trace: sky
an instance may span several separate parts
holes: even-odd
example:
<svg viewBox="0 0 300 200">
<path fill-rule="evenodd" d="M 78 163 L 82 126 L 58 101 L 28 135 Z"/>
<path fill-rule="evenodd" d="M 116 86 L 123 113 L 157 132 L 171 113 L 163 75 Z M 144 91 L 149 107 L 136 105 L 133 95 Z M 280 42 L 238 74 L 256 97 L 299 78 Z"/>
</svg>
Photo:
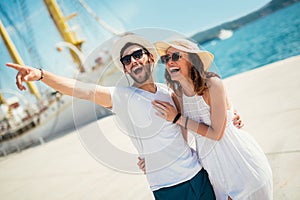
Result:
<svg viewBox="0 0 300 200">
<path fill-rule="evenodd" d="M 131 0 L 127 1 L 119 0 L 104 1 L 100 1 L 86 0 L 86 3 L 92 7 L 102 6 L 113 12 L 123 22 L 126 29 L 133 29 L 143 27 L 160 27 L 174 30 L 187 35 L 192 35 L 198 32 L 238 18 L 254 11 L 260 8 L 271 0 L 250 0 L 246 1 L 236 0 L 212 0 L 208 1 L 200 0 L 186 0 L 182 1 L 170 0 L 145 0 L 135 1 Z M 99 15 L 101 16 L 101 12 L 99 11 Z"/>
</svg>

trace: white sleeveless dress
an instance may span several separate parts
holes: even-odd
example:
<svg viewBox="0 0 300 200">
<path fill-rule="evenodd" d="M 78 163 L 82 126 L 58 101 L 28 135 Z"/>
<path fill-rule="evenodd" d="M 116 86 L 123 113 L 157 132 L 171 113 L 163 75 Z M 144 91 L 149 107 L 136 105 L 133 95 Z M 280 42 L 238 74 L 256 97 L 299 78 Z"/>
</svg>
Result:
<svg viewBox="0 0 300 200">
<path fill-rule="evenodd" d="M 232 110 L 227 110 L 227 121 L 225 130 L 222 139 L 219 141 L 212 140 L 192 132 L 195 137 L 196 144 L 196 148 L 201 164 L 207 171 L 212 184 L 214 188 L 217 200 L 227 200 L 229 195 L 234 200 L 269 200 L 273 199 L 273 181 L 271 168 L 265 155 L 252 136 L 246 132 L 235 127 L 232 122 L 233 112 Z M 183 94 L 183 108 L 185 116 L 189 116 L 189 118 L 207 125 L 211 125 L 210 114 L 210 107 L 207 105 L 202 96 L 196 96 L 188 97 Z"/>
</svg>

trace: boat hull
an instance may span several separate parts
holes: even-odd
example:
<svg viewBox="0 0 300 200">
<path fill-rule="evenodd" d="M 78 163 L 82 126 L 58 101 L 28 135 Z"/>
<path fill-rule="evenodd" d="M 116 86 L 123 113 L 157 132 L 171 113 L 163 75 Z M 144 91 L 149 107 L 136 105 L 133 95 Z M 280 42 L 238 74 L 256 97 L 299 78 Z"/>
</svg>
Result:
<svg viewBox="0 0 300 200">
<path fill-rule="evenodd" d="M 68 96 L 63 95 L 60 99 L 53 103 L 51 105 L 47 110 L 40 115 L 39 122 L 35 122 L 31 125 L 29 130 L 27 130 L 23 133 L 11 138 L 1 142 L 0 145 L 0 155 L 4 156 L 10 153 L 14 152 L 18 152 L 29 147 L 37 144 L 41 144 L 47 141 L 54 139 L 63 135 L 69 132 L 73 131 L 82 126 L 92 122 L 100 118 L 107 116 L 111 114 L 108 110 L 92 102 L 84 100 L 78 99 Z M 73 113 L 76 112 L 76 115 Z"/>
</svg>

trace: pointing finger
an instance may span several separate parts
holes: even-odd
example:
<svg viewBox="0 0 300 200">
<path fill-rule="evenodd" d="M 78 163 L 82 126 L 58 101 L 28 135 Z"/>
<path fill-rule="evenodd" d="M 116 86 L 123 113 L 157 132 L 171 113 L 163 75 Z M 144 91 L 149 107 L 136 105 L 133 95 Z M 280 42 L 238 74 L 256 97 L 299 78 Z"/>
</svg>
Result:
<svg viewBox="0 0 300 200">
<path fill-rule="evenodd" d="M 6 63 L 6 66 L 13 68 L 19 71 L 25 66 L 23 66 L 18 64 L 12 63 Z"/>
</svg>

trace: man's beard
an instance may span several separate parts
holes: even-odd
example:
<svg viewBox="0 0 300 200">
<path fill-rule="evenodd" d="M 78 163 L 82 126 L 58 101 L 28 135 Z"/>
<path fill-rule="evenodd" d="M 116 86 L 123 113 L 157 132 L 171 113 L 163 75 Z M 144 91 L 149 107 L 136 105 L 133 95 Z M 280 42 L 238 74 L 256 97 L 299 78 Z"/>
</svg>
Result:
<svg viewBox="0 0 300 200">
<path fill-rule="evenodd" d="M 145 83 L 148 79 L 149 81 L 149 78 L 151 74 L 151 67 L 150 63 L 148 63 L 142 67 L 144 67 L 145 72 L 144 76 L 140 79 L 139 79 L 131 74 L 130 72 L 129 74 L 130 76 L 136 83 L 141 84 Z"/>
</svg>

